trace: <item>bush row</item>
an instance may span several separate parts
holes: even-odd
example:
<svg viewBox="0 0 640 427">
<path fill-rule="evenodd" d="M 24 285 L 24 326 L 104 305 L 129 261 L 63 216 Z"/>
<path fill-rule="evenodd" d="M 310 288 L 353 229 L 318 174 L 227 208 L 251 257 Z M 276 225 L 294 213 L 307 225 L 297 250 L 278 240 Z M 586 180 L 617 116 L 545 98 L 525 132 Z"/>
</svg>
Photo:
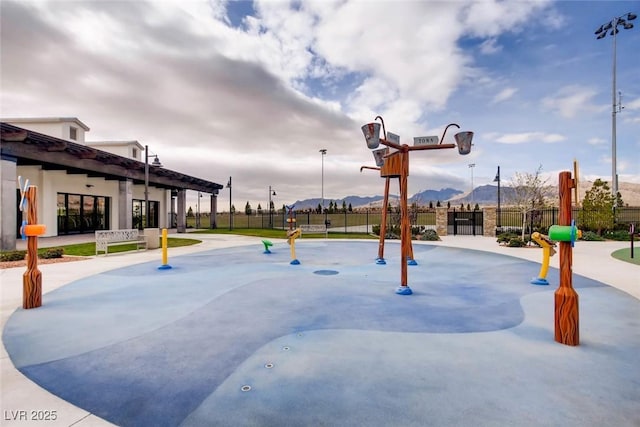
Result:
<svg viewBox="0 0 640 427">
<path fill-rule="evenodd" d="M 4 252 L 0 253 L 0 262 L 18 261 L 26 259 L 27 250 L 18 250 L 16 251 L 12 251 Z M 43 259 L 47 259 L 62 258 L 64 254 L 64 249 L 59 247 L 55 248 L 48 248 L 42 249 L 38 251 L 38 258 Z"/>
</svg>

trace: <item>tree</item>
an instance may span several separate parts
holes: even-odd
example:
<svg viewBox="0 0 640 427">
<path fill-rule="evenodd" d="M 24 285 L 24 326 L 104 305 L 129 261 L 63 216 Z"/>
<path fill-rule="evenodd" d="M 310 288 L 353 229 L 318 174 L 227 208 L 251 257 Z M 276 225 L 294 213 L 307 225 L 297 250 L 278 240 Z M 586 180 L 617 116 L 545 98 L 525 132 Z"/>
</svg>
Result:
<svg viewBox="0 0 640 427">
<path fill-rule="evenodd" d="M 316 209 L 316 213 L 322 213 L 322 206 L 319 202 L 318 205 Z"/>
<path fill-rule="evenodd" d="M 257 208 L 257 212 L 258 214 L 262 214 L 262 208 L 260 203 L 259 203 Z"/>
<path fill-rule="evenodd" d="M 251 215 L 252 213 L 252 209 L 250 204 L 248 200 L 245 206 L 245 214 L 247 215 Z"/>
<path fill-rule="evenodd" d="M 429 204 L 429 209 L 433 209 L 434 205 L 433 207 L 433 201 L 430 201 Z"/>
<path fill-rule="evenodd" d="M 469 212 L 471 210 L 471 206 L 470 203 L 468 203 L 466 208 Z"/>
<path fill-rule="evenodd" d="M 451 204 L 449 200 L 447 203 L 447 209 L 450 209 L 451 208 Z"/>
<path fill-rule="evenodd" d="M 348 211 L 351 212 L 353 212 L 352 204 L 350 202 L 348 206 Z"/>
<path fill-rule="evenodd" d="M 436 204 L 436 207 L 441 207 L 441 202 L 438 200 Z"/>
<path fill-rule="evenodd" d="M 545 179 L 541 176 L 542 168 L 541 164 L 534 173 L 524 173 L 516 172 L 510 182 L 510 186 L 513 190 L 508 202 L 515 207 L 522 215 L 522 233 L 521 237 L 524 242 L 527 214 L 545 206 L 547 198 L 551 195 L 548 184 L 548 178 Z"/>
<path fill-rule="evenodd" d="M 187 213 L 187 217 L 194 217 L 194 215 L 193 210 L 191 206 L 189 206 Z"/>
<path fill-rule="evenodd" d="M 615 200 L 607 183 L 597 178 L 591 188 L 586 193 L 582 205 L 582 223 L 587 229 L 596 230 L 600 236 L 605 229 L 612 229 L 614 224 L 614 212 L 613 208 Z"/>
<path fill-rule="evenodd" d="M 625 205 L 620 192 L 617 192 L 616 196 L 615 205 L 617 207 L 624 207 Z"/>
<path fill-rule="evenodd" d="M 235 205 L 232 205 L 231 208 L 231 213 L 235 214 L 236 210 Z"/>
<path fill-rule="evenodd" d="M 346 202 L 347 201 L 343 200 L 342 205 L 342 212 L 345 213 L 347 209 Z"/>
<path fill-rule="evenodd" d="M 479 204 L 477 202 L 474 207 L 475 212 L 476 211 L 480 210 Z"/>
<path fill-rule="evenodd" d="M 464 208 L 464 203 L 461 203 L 460 210 L 463 211 L 464 211 L 465 207 Z"/>
</svg>

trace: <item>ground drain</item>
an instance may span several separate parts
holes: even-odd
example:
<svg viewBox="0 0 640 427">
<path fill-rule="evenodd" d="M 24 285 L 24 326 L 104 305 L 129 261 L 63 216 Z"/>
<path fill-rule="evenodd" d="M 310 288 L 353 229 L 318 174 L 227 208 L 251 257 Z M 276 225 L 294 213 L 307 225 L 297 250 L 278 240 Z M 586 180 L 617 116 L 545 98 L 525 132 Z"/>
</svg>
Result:
<svg viewBox="0 0 640 427">
<path fill-rule="evenodd" d="M 246 392 L 250 391 L 251 390 L 251 386 L 247 385 L 245 385 L 241 387 L 241 391 Z"/>
<path fill-rule="evenodd" d="M 290 349 L 290 347 L 286 346 L 285 346 L 281 349 L 285 351 L 291 350 Z"/>
<path fill-rule="evenodd" d="M 272 363 L 267 363 L 266 365 L 265 363 L 265 368 L 270 369 L 274 367 L 274 364 Z"/>
<path fill-rule="evenodd" d="M 313 272 L 314 274 L 323 275 L 335 275 L 339 274 L 339 272 L 335 270 L 318 270 Z"/>
</svg>

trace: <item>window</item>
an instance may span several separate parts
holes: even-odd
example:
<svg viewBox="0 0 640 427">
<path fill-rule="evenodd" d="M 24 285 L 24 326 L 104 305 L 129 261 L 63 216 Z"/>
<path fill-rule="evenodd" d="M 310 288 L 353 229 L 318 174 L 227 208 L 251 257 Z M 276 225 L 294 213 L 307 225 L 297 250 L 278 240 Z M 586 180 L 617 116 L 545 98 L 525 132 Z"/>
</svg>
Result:
<svg viewBox="0 0 640 427">
<path fill-rule="evenodd" d="M 69 135 L 71 140 L 77 140 L 77 133 L 78 129 L 75 127 L 71 126 L 69 130 L 70 130 L 70 134 Z"/>
<path fill-rule="evenodd" d="M 132 156 L 134 159 L 138 159 L 138 152 L 137 148 L 134 147 L 132 150 Z"/>
</svg>

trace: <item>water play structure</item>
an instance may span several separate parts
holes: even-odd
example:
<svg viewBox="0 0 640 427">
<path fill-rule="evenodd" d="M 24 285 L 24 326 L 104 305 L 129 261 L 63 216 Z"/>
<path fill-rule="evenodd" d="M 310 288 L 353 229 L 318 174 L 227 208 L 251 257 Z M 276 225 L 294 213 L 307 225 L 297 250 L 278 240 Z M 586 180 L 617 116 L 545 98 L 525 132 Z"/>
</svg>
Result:
<svg viewBox="0 0 640 427">
<path fill-rule="evenodd" d="M 27 240 L 27 268 L 23 276 L 23 309 L 30 309 L 42 306 L 42 275 L 38 267 L 38 242 L 37 238 L 45 233 L 46 229 L 45 225 L 37 223 L 37 187 L 29 184 L 28 178 L 23 185 L 22 181 L 22 177 L 18 177 L 21 198 L 19 206 L 23 216 L 21 230 L 22 238 Z M 25 209 L 26 211 L 26 220 L 25 217 Z"/>
<path fill-rule="evenodd" d="M 445 129 L 439 142 L 438 136 L 420 137 L 414 138 L 414 145 L 400 144 L 400 136 L 386 131 L 383 118 L 377 115 L 374 121 L 379 119 L 381 123 L 374 122 L 363 125 L 362 129 L 368 149 L 375 150 L 374 155 L 378 164 L 381 159 L 383 164 L 379 168 L 381 177 L 387 178 L 387 189 L 389 178 L 398 178 L 400 190 L 401 232 L 401 259 L 407 261 L 413 260 L 413 249 L 411 243 L 411 229 L 409 220 L 407 200 L 408 196 L 409 154 L 412 151 L 447 149 L 458 147 L 459 154 L 465 155 L 470 153 L 472 144 L 473 132 L 460 132 L 455 135 L 456 144 L 442 144 L 449 126 L 461 127 L 455 123 L 449 124 Z M 413 292 L 407 282 L 407 262 L 401 262 L 401 284 L 396 290 L 396 294 L 409 295 Z M 381 255 L 384 245 L 384 235 L 381 223 L 381 237 L 378 258 L 385 259 Z M 377 149 L 380 144 L 396 151 L 381 151 Z M 379 138 L 382 126 L 383 138 Z"/>
<path fill-rule="evenodd" d="M 579 300 L 577 292 L 573 289 L 572 250 L 578 232 L 572 217 L 572 189 L 577 188 L 577 178 L 572 178 L 571 172 L 564 171 L 559 173 L 559 214 L 558 219 L 559 225 L 550 227 L 549 234 L 551 239 L 559 241 L 559 247 L 560 281 L 559 286 L 554 295 L 555 308 L 554 312 L 555 340 L 560 343 L 573 346 L 579 345 Z"/>
</svg>

